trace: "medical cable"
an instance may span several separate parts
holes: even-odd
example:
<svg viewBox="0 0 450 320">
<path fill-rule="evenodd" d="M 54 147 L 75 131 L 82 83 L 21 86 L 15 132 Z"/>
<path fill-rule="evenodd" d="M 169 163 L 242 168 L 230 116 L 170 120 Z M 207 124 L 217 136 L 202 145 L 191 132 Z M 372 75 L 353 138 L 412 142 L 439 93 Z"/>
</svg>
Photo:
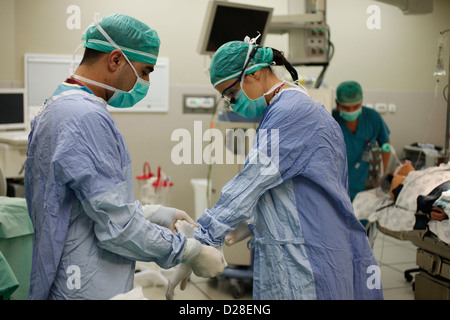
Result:
<svg viewBox="0 0 450 320">
<path fill-rule="evenodd" d="M 381 247 L 380 257 L 378 263 L 381 268 L 382 265 L 383 255 L 384 249 L 385 239 L 385 235 L 383 232 L 382 236 L 382 240 Z"/>
<path fill-rule="evenodd" d="M 207 207 L 211 209 L 211 175 L 212 165 L 213 165 L 210 160 L 209 162 L 207 174 L 207 184 L 206 193 Z M 216 98 L 216 107 L 213 114 L 212 113 L 210 124 L 212 129 L 213 128 L 215 127 L 215 121 L 217 121 L 219 106 L 220 102 L 224 103 L 226 101 L 222 99 L 220 95 L 219 94 Z M 229 121 L 228 115 L 229 114 L 225 113 L 226 120 Z"/>
<path fill-rule="evenodd" d="M 401 165 L 402 163 L 397 156 L 395 148 L 391 145 L 390 146 L 390 151 L 392 156 L 394 156 L 394 161 L 395 159 L 398 163 L 399 164 Z"/>
<path fill-rule="evenodd" d="M 428 119 L 425 123 L 430 124 L 431 122 L 432 117 L 436 110 L 438 102 L 437 95 L 438 97 L 438 90 L 439 80 L 437 80 L 435 86 L 434 102 L 431 110 L 429 114 Z M 425 139 L 429 133 L 430 128 L 434 126 L 426 125 L 424 130 L 423 132 L 422 139 L 418 141 L 425 141 Z M 423 148 L 420 148 L 419 154 L 416 160 L 413 165 L 414 168 L 416 168 L 418 164 L 423 153 Z"/>
<path fill-rule="evenodd" d="M 75 49 L 73 53 L 72 58 L 69 69 L 69 74 L 72 75 L 73 75 L 75 70 L 74 69 L 76 56 L 76 52 L 82 48 L 85 44 L 85 42 L 81 42 Z M 98 15 L 97 13 L 94 17 L 94 23 L 92 23 L 84 30 L 83 35 L 85 35 L 89 29 L 90 28 L 96 25 L 95 24 L 95 23 L 99 23 L 101 20 Z"/>
<path fill-rule="evenodd" d="M 444 36 L 445 33 L 450 31 L 450 29 L 446 29 L 440 32 L 440 36 L 438 42 L 438 56 L 437 60 L 436 69 L 433 74 L 436 78 L 435 101 L 435 105 L 437 100 L 437 89 L 439 82 L 439 76 L 445 76 L 446 74 L 442 57 L 444 52 L 444 47 L 446 40 Z M 449 100 L 445 96 L 445 89 L 448 88 L 448 84 L 443 90 L 444 99 L 447 101 L 446 121 L 445 140 L 444 157 L 444 161 L 446 164 L 449 160 L 449 138 L 450 132 L 449 133 L 450 120 L 450 104 Z M 450 83 L 450 70 L 448 79 Z"/>
<path fill-rule="evenodd" d="M 315 88 L 319 88 L 322 85 L 323 79 L 328 68 L 329 64 L 331 60 L 334 55 L 335 49 L 334 45 L 331 41 L 331 35 L 330 28 L 327 24 L 327 28 L 326 28 L 328 35 L 328 43 L 327 58 L 327 62 L 324 66 L 322 71 L 316 81 Z M 331 50 L 332 48 L 332 52 Z"/>
</svg>

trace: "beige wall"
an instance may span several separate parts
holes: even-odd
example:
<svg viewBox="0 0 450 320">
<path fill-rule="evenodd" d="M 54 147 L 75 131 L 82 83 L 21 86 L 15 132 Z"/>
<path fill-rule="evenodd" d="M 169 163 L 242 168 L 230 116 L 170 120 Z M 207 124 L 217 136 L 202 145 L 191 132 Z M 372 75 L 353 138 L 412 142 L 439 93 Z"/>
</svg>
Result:
<svg viewBox="0 0 450 320">
<path fill-rule="evenodd" d="M 2 44 L 0 52 L 0 83 L 4 86 L 9 87 L 16 78 L 14 65 L 16 60 L 15 51 L 15 11 L 14 0 L 0 0 L 0 40 Z"/>
<path fill-rule="evenodd" d="M 15 67 L 14 80 L 23 81 L 23 54 L 27 52 L 71 54 L 77 45 L 85 28 L 91 23 L 96 12 L 103 16 L 115 12 L 119 12 L 131 15 L 145 22 L 157 30 L 162 41 L 160 55 L 171 59 L 171 83 L 185 85 L 210 85 L 204 69 L 209 63 L 209 58 L 196 54 L 198 39 L 207 5 L 207 0 L 132 0 L 128 1 L 110 0 L 14 0 L 1 0 L 1 38 L 7 49 L 1 53 L 8 55 L 0 63 L 1 69 Z M 363 86 L 372 89 L 395 90 L 433 90 L 433 80 L 430 71 L 434 68 L 439 31 L 449 27 L 450 9 L 450 0 L 435 0 L 435 11 L 429 15 L 406 16 L 396 7 L 371 0 L 327 0 L 327 21 L 331 29 L 332 40 L 336 48 L 336 53 L 327 72 L 326 83 L 334 88 L 343 78 L 359 79 Z M 77 4 L 81 9 L 81 30 L 69 30 L 66 26 L 67 6 Z M 381 10 L 381 30 L 369 30 L 365 24 L 369 16 L 366 12 L 367 6 L 377 4 Z M 287 14 L 289 0 L 262 0 L 244 1 L 235 1 L 274 7 L 274 14 Z M 265 44 L 287 50 L 286 37 L 275 35 L 269 35 Z M 298 68 L 302 73 L 316 75 L 317 68 Z M 3 71 L 0 80 L 6 80 Z M 11 64 L 12 53 L 16 59 Z"/>
<path fill-rule="evenodd" d="M 433 14 L 412 16 L 404 14 L 396 7 L 375 1 L 361 0 L 328 0 L 328 22 L 331 27 L 333 41 L 336 47 L 336 53 L 327 76 L 327 81 L 334 86 L 340 82 L 342 78 L 349 79 L 359 79 L 363 87 L 371 89 L 392 90 L 417 90 L 434 91 L 433 74 L 437 53 L 437 45 L 439 31 L 450 28 L 450 1 L 444 0 L 436 0 Z M 378 4 L 381 10 L 381 30 L 369 30 L 366 26 L 366 21 L 369 16 L 365 11 L 370 4 Z"/>
<path fill-rule="evenodd" d="M 0 86 L 22 86 L 24 77 L 23 57 L 25 53 L 46 53 L 71 54 L 80 41 L 84 29 L 93 21 L 94 13 L 98 12 L 101 17 L 114 12 L 129 14 L 141 20 L 157 30 L 162 40 L 160 56 L 170 58 L 170 111 L 166 114 L 113 114 L 128 144 L 133 161 L 133 168 L 135 175 L 141 174 L 143 161 L 149 161 L 154 169 L 159 165 L 175 180 L 173 204 L 190 212 L 194 210 L 193 192 L 189 182 L 190 178 L 205 178 L 207 174 L 207 165 L 175 166 L 170 159 L 170 150 L 176 143 L 170 141 L 170 134 L 177 128 L 192 129 L 194 120 L 204 120 L 204 128 L 209 122 L 210 116 L 183 115 L 182 110 L 182 95 L 186 93 L 212 93 L 205 67 L 209 65 L 210 58 L 196 54 L 198 40 L 208 0 L 125 0 L 0 0 Z M 441 92 L 448 79 L 441 81 L 435 100 L 435 80 L 432 76 L 436 60 L 439 31 L 450 27 L 450 0 L 435 0 L 434 14 L 406 17 L 398 8 L 370 0 L 327 0 L 327 19 L 336 51 L 323 83 L 333 89 L 342 81 L 350 79 L 359 80 L 366 92 L 366 102 L 397 103 L 397 113 L 383 115 L 392 131 L 391 140 L 398 151 L 405 144 L 423 140 L 427 142 L 443 145 L 446 105 Z M 67 6 L 77 4 L 81 9 L 81 30 L 69 30 L 66 26 Z M 369 30 L 365 24 L 369 16 L 365 9 L 374 3 L 381 8 L 381 30 Z M 274 14 L 287 14 L 290 2 L 286 0 L 254 0 L 250 1 L 235 1 L 275 7 Z M 286 51 L 286 36 L 268 35 L 266 44 Z M 318 76 L 320 68 L 299 67 L 300 74 Z M 446 66 L 448 66 L 449 42 L 446 48 Z"/>
<path fill-rule="evenodd" d="M 159 165 L 165 173 L 170 176 L 174 184 L 172 192 L 171 205 L 189 212 L 193 217 L 195 208 L 194 201 L 194 192 L 189 180 L 195 178 L 207 178 L 207 172 L 208 168 L 207 164 L 174 165 L 171 159 L 171 150 L 178 142 L 171 142 L 171 133 L 178 128 L 185 128 L 191 132 L 193 136 L 194 121 L 202 121 L 204 130 L 208 129 L 207 125 L 210 123 L 211 115 L 184 115 L 182 112 L 182 95 L 187 93 L 198 94 L 208 94 L 213 93 L 213 89 L 208 86 L 177 86 L 175 85 L 171 87 L 170 110 L 168 114 L 137 114 L 119 115 L 115 114 L 115 118 L 120 129 L 123 134 L 130 152 L 135 176 L 142 174 L 144 162 L 148 161 L 150 163 L 152 172 L 155 173 Z M 135 193 L 138 198 L 138 186 L 135 182 Z"/>
</svg>

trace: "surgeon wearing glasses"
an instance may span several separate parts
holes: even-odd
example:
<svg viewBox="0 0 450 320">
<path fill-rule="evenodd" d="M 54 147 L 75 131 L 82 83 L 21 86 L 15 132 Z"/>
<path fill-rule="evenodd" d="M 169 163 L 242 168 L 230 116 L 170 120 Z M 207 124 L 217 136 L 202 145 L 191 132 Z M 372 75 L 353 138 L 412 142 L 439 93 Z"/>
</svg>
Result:
<svg viewBox="0 0 450 320">
<path fill-rule="evenodd" d="M 282 66 L 288 70 L 294 81 L 298 79 L 297 72 L 279 51 L 273 48 L 256 46 L 256 39 L 247 39 L 243 41 L 232 41 L 221 46 L 213 56 L 210 67 L 210 81 L 235 112 L 245 117 L 262 116 L 252 148 L 246 160 L 243 170 L 223 187 L 221 195 L 214 207 L 205 211 L 197 222 L 199 226 L 195 231 L 195 238 L 206 244 L 219 247 L 226 242 L 231 244 L 253 233 L 253 299 L 382 299 L 382 289 L 368 289 L 368 267 L 377 265 L 363 228 L 354 215 L 348 192 L 346 151 L 342 131 L 337 123 L 322 105 L 312 100 L 306 90 L 296 84 L 279 79 L 272 70 L 273 65 Z M 262 140 L 261 132 L 267 133 Z"/>
</svg>

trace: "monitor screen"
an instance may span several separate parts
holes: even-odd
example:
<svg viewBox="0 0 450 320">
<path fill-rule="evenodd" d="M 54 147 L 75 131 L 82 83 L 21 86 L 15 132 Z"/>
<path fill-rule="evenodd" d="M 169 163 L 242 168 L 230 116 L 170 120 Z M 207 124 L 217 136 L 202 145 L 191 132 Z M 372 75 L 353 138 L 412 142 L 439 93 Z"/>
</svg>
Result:
<svg viewBox="0 0 450 320">
<path fill-rule="evenodd" d="M 25 89 L 0 89 L 0 130 L 17 129 L 26 129 L 26 114 Z"/>
<path fill-rule="evenodd" d="M 247 36 L 254 38 L 260 33 L 261 35 L 256 42 L 262 46 L 267 32 L 272 14 L 273 8 L 248 5 L 223 1 L 210 1 L 207 10 L 198 49 L 199 54 L 204 54 L 211 55 L 223 44 L 230 41 L 238 40 L 242 41 Z"/>
</svg>

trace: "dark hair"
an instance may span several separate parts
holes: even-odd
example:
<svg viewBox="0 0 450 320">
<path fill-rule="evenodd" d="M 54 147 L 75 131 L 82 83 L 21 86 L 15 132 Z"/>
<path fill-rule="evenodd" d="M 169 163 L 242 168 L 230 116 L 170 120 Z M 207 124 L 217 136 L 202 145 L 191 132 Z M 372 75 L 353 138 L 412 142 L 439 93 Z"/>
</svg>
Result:
<svg viewBox="0 0 450 320">
<path fill-rule="evenodd" d="M 272 48 L 273 54 L 273 63 L 274 61 L 276 65 L 281 65 L 285 67 L 292 77 L 294 81 L 297 81 L 298 79 L 298 74 L 296 70 L 286 59 L 283 53 L 276 49 Z"/>
<path fill-rule="evenodd" d="M 85 52 L 84 53 L 83 58 L 80 64 L 82 64 L 91 65 L 99 60 L 105 53 L 103 52 L 88 48 L 85 48 Z"/>
</svg>

